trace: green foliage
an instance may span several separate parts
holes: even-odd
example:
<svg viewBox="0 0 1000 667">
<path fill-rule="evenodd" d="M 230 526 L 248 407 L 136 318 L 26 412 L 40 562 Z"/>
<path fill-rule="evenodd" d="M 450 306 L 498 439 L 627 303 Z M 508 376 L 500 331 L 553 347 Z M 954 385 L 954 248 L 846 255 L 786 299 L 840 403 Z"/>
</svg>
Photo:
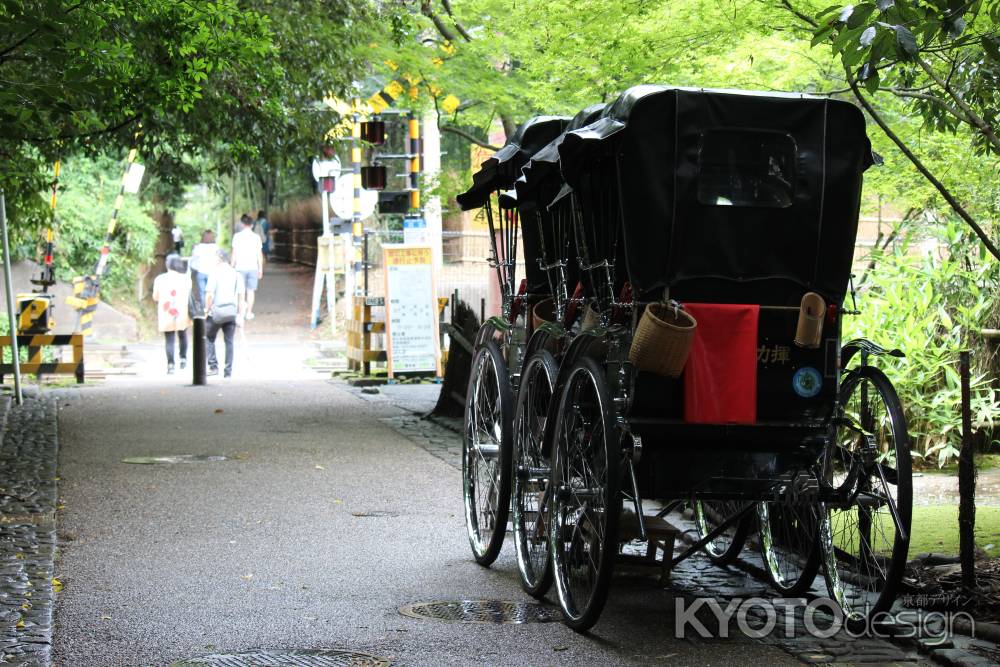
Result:
<svg viewBox="0 0 1000 667">
<path fill-rule="evenodd" d="M 846 323 L 844 338 L 867 337 L 886 347 L 897 347 L 907 354 L 905 358 L 891 361 L 887 370 L 900 395 L 906 414 L 915 454 L 929 464 L 944 465 L 957 455 L 961 436 L 959 427 L 961 398 L 958 356 L 960 350 L 981 347 L 978 330 L 987 322 L 1000 286 L 1000 266 L 985 257 L 981 247 L 971 242 L 965 227 L 955 222 L 944 226 L 937 245 L 904 242 L 879 257 L 869 282 L 857 297 L 861 315 L 851 317 Z M 975 372 L 971 384 L 974 428 L 986 430 L 995 428 L 1000 410 L 1000 395 L 983 372 Z M 985 359 L 985 350 L 974 357 L 982 364 Z"/>
<path fill-rule="evenodd" d="M 0 0 L 0 158 L 5 166 L 0 185 L 7 191 L 12 220 L 23 228 L 36 228 L 46 221 L 44 199 L 40 198 L 52 160 L 79 152 L 95 155 L 128 147 L 142 123 L 141 160 L 146 163 L 154 182 L 151 194 L 166 202 L 181 195 L 184 185 L 197 179 L 204 166 L 192 161 L 191 156 L 210 155 L 216 168 L 231 170 L 234 164 L 264 167 L 286 161 L 301 162 L 312 155 L 320 138 L 338 117 L 320 102 L 325 94 L 343 92 L 359 74 L 360 62 L 355 45 L 371 36 L 370 28 L 379 18 L 370 0 L 224 0 L 185 2 L 167 0 Z"/>
<path fill-rule="evenodd" d="M 68 281 L 74 277 L 92 272 L 97 261 L 116 197 L 120 188 L 123 160 L 101 155 L 94 158 L 76 157 L 64 163 L 61 183 L 62 191 L 59 198 L 55 262 L 59 279 Z M 119 212 L 111 249 L 110 272 L 102 281 L 102 289 L 106 294 L 115 295 L 131 294 L 139 267 L 146 265 L 152 257 L 158 231 L 157 226 L 134 197 L 127 195 Z"/>
</svg>

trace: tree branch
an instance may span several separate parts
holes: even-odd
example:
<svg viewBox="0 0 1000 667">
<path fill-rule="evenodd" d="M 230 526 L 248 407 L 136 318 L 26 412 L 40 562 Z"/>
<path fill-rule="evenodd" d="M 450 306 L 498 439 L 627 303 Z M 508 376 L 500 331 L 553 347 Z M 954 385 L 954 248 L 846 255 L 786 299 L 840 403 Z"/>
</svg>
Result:
<svg viewBox="0 0 1000 667">
<path fill-rule="evenodd" d="M 481 139 L 462 129 L 454 126 L 446 125 L 441 125 L 439 122 L 439 131 L 446 132 L 459 136 L 476 145 L 494 151 L 500 150 L 500 147 L 491 144 L 486 140 Z"/>
<path fill-rule="evenodd" d="M 46 143 L 56 141 L 61 141 L 71 139 L 83 139 L 101 135 L 114 133 L 139 120 L 140 114 L 133 114 L 119 123 L 113 126 L 109 126 L 101 129 L 82 133 L 68 133 L 47 137 L 14 137 L 14 139 L 21 141 L 27 141 L 39 143 Z"/>
<path fill-rule="evenodd" d="M 441 0 L 442 5 L 454 24 L 456 29 L 463 38 L 468 42 L 474 41 L 471 36 L 460 22 L 455 18 L 451 5 L 450 0 Z"/>
<path fill-rule="evenodd" d="M 33 30 L 10 46 L 0 50 L 0 63 L 9 59 L 7 56 L 25 43 L 41 31 L 42 26 L 41 26 Z M 69 7 L 63 12 L 63 16 L 65 16 L 82 6 L 85 3 L 81 1 L 76 4 Z"/>
<path fill-rule="evenodd" d="M 440 34 L 448 41 L 453 43 L 457 41 L 455 36 L 434 11 L 431 5 L 431 0 L 421 0 L 421 13 L 426 17 L 430 19 Z"/>
<path fill-rule="evenodd" d="M 996 259 L 1000 260 L 1000 251 L 988 235 L 949 191 L 927 168 L 922 162 L 893 131 L 862 94 L 849 67 L 845 67 L 846 79 L 858 101 L 887 136 L 911 162 L 924 177 L 933 185 L 952 208 L 973 230 L 987 249 Z"/>
<path fill-rule="evenodd" d="M 942 80 L 929 64 L 921 58 L 917 57 L 916 61 L 929 77 L 949 95 L 964 115 L 967 121 L 989 140 L 996 151 L 1000 154 L 1000 141 L 992 127 L 969 106 L 954 90 L 946 81 Z"/>
<path fill-rule="evenodd" d="M 819 27 L 815 19 L 797 9 L 791 4 L 790 0 L 782 0 L 782 4 L 786 7 L 786 9 L 812 28 Z"/>
</svg>

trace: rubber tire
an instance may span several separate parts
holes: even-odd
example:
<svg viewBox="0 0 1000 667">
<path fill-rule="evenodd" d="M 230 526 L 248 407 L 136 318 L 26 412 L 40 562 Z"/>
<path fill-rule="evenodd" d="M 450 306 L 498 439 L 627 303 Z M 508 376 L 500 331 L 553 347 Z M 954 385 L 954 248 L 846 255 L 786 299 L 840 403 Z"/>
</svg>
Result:
<svg viewBox="0 0 1000 667">
<path fill-rule="evenodd" d="M 779 592 L 784 597 L 799 597 L 812 587 L 821 566 L 822 560 L 819 545 L 819 533 L 821 529 L 822 518 L 817 516 L 815 534 L 810 537 L 812 544 L 810 552 L 802 569 L 795 581 L 790 584 L 779 579 L 778 575 L 774 570 L 766 552 L 765 532 L 770 532 L 770 526 L 762 513 L 769 506 L 781 510 L 781 503 L 767 502 L 760 502 L 758 506 L 758 537 L 760 553 L 763 561 L 764 569 L 773 588 Z"/>
<path fill-rule="evenodd" d="M 538 349 L 526 361 L 521 377 L 522 381 L 518 396 L 514 420 L 512 466 L 512 503 L 514 538 L 515 549 L 522 587 L 531 596 L 540 599 L 547 593 L 552 583 L 551 557 L 547 531 L 541 541 L 545 546 L 545 555 L 543 569 L 540 575 L 534 577 L 528 571 L 528 563 L 525 532 L 522 524 L 519 497 L 520 482 L 517 471 L 522 444 L 520 440 L 519 425 L 522 412 L 527 409 L 528 398 L 533 392 L 528 389 L 533 373 L 538 373 L 537 380 L 548 383 L 549 400 L 551 401 L 558 371 L 558 366 L 552 354 L 546 350 Z M 544 431 L 537 444 L 541 451 L 544 441 Z M 542 512 L 548 508 L 539 508 Z"/>
<path fill-rule="evenodd" d="M 732 541 L 725 551 L 721 553 L 715 553 L 709 547 L 710 543 L 705 545 L 702 550 L 712 563 L 722 566 L 730 564 L 736 560 L 743 548 L 749 533 L 752 521 L 749 515 L 745 515 L 737 522 Z M 723 502 L 731 501 L 707 501 L 695 500 L 692 504 L 692 510 L 694 514 L 694 520 L 699 540 L 711 531 L 703 531 L 702 523 L 699 517 L 704 503 Z"/>
<path fill-rule="evenodd" d="M 904 413 L 898 395 L 891 382 L 882 371 L 875 367 L 866 365 L 856 368 L 848 373 L 841 387 L 841 404 L 846 405 L 854 388 L 867 379 L 881 395 L 893 427 L 897 458 L 897 509 L 908 533 L 912 533 L 912 459 L 910 451 L 910 442 Z M 909 540 L 903 540 L 900 534 L 894 530 L 895 534 L 891 559 L 885 585 L 866 618 L 851 618 L 845 612 L 845 618 L 849 629 L 858 630 L 865 628 L 870 618 L 889 609 L 894 602 L 904 575 L 909 547 Z M 826 566 L 824 570 L 829 596 L 838 601 L 836 583 L 830 571 L 832 535 L 831 541 L 821 540 Z M 832 524 L 826 512 L 827 530 Z"/>
<path fill-rule="evenodd" d="M 567 454 L 560 443 L 568 401 L 574 389 L 575 379 L 579 374 L 588 375 L 581 381 L 590 383 L 600 407 L 603 426 L 592 438 L 600 438 L 607 469 L 605 494 L 607 502 L 604 518 L 604 542 L 599 549 L 599 561 L 595 578 L 587 604 L 581 609 L 571 608 L 568 602 L 565 580 L 560 557 L 560 523 L 557 517 L 558 494 L 553 492 L 550 513 L 550 542 L 556 586 L 566 625 L 577 632 L 586 632 L 596 623 L 606 602 L 618 547 L 618 527 L 622 503 L 620 488 L 620 450 L 608 389 L 602 369 L 590 356 L 578 360 L 569 372 L 559 400 L 558 417 L 554 430 L 554 459 L 552 469 L 552 483 L 557 490 L 561 480 L 560 468 Z"/>
<path fill-rule="evenodd" d="M 470 545 L 476 563 L 488 567 L 497 559 L 503 544 L 510 509 L 513 396 L 506 364 L 495 341 L 486 341 L 477 349 L 473 360 L 467 392 L 463 433 L 462 473 L 465 516 Z M 473 519 L 475 510 L 472 500 L 475 496 L 475 481 L 471 476 L 470 464 L 471 448 L 469 429 L 469 420 L 473 405 L 481 363 L 491 364 L 497 377 L 501 436 L 499 446 L 497 490 L 497 509 L 494 527 L 487 543 L 483 544 L 476 536 L 478 532 L 478 519 Z"/>
</svg>

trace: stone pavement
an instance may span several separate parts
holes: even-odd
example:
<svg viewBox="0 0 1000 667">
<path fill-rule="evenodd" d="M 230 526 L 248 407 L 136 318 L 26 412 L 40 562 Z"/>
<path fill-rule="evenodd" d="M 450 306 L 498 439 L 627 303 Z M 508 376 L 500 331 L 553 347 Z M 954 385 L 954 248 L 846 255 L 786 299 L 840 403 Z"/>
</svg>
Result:
<svg viewBox="0 0 1000 667">
<path fill-rule="evenodd" d="M 57 400 L 54 392 L 41 395 L 28 391 L 23 406 L 16 406 L 9 395 L 0 395 L 0 431 L 2 438 L 0 449 L 0 655 L 2 664 L 23 665 L 47 665 L 50 661 L 53 623 L 54 595 L 61 583 L 53 577 L 57 546 L 55 513 L 57 509 Z"/>
</svg>

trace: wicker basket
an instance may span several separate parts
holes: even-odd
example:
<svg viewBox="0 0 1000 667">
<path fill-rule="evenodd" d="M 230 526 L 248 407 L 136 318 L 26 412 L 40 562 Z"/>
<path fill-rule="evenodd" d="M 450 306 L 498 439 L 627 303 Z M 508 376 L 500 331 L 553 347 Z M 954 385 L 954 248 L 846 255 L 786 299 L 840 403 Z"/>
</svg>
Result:
<svg viewBox="0 0 1000 667">
<path fill-rule="evenodd" d="M 629 359 L 637 369 L 675 378 L 680 375 L 688 358 L 695 333 L 696 321 L 690 314 L 678 308 L 664 304 L 650 304 L 645 310 L 638 324 L 629 353 Z"/>
<path fill-rule="evenodd" d="M 532 310 L 532 328 L 536 329 L 543 324 L 547 322 L 555 322 L 555 312 L 554 301 L 550 296 L 536 303 Z"/>
<path fill-rule="evenodd" d="M 601 321 L 599 313 L 588 304 L 587 304 L 584 309 L 583 315 L 581 321 L 581 331 L 588 331 L 600 325 Z"/>
</svg>

